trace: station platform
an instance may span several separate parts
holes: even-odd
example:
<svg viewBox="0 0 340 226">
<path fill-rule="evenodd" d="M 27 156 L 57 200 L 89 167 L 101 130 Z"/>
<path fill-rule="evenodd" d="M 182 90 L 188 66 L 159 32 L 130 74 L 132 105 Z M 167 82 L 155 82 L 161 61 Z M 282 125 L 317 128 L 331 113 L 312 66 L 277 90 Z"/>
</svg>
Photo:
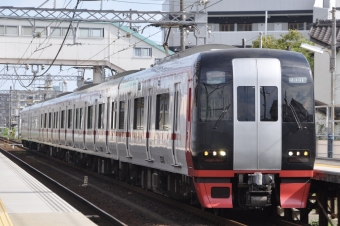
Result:
<svg viewBox="0 0 340 226">
<path fill-rule="evenodd" d="M 319 180 L 333 183 L 338 184 L 340 184 L 340 160 L 335 159 L 323 158 L 317 158 L 314 167 L 314 174 L 313 179 L 315 180 Z"/>
<path fill-rule="evenodd" d="M 95 224 L 85 216 L 70 205 L 18 166 L 1 153 L 0 154 L 0 226 L 33 226 L 31 225 L 40 226 L 46 225 L 53 226 L 67 225 L 70 226 L 94 226 Z"/>
</svg>

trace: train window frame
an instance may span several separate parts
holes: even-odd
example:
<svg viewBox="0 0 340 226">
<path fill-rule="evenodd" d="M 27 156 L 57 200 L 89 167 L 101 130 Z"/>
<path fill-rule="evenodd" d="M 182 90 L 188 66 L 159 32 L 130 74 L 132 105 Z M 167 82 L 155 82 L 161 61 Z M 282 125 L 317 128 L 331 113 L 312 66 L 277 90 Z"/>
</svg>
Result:
<svg viewBox="0 0 340 226">
<path fill-rule="evenodd" d="M 60 127 L 61 129 L 65 128 L 65 110 L 62 110 L 61 113 Z"/>
<path fill-rule="evenodd" d="M 101 103 L 103 104 L 99 104 L 98 107 L 98 126 L 97 124 L 98 129 L 102 129 L 106 128 L 103 126 L 105 126 L 104 124 L 105 118 L 104 120 L 105 113 L 104 115 L 105 109 L 105 103 Z"/>
<path fill-rule="evenodd" d="M 83 120 L 84 116 L 83 109 L 82 107 L 80 108 L 79 109 L 79 118 L 80 122 L 79 125 L 79 129 L 83 129 L 84 127 L 84 118 Z"/>
<path fill-rule="evenodd" d="M 155 130 L 167 131 L 169 128 L 169 112 L 170 94 L 168 93 L 164 93 L 156 95 L 156 111 L 155 126 Z M 161 97 L 166 97 L 167 95 L 167 99 L 166 98 L 162 100 L 167 100 L 167 102 L 166 104 L 164 101 L 162 105 L 161 100 L 162 102 Z"/>
<path fill-rule="evenodd" d="M 93 112 L 93 105 L 86 107 L 88 108 L 87 111 L 88 115 L 87 113 L 87 129 L 92 129 L 93 127 L 93 115 L 94 117 Z"/>
<path fill-rule="evenodd" d="M 133 125 L 133 129 L 136 130 L 143 130 L 144 128 L 145 119 L 144 121 L 145 106 L 145 99 L 144 97 L 134 98 L 134 112 Z M 138 107 L 141 106 L 143 107 Z"/>
<path fill-rule="evenodd" d="M 111 129 L 116 129 L 117 125 L 117 101 L 113 101 L 112 103 L 111 116 Z"/>
<path fill-rule="evenodd" d="M 78 129 L 79 125 L 79 108 L 76 108 L 75 111 L 75 129 Z"/>
<path fill-rule="evenodd" d="M 314 117 L 315 113 L 314 104 L 314 99 L 313 86 L 314 88 L 313 80 L 309 68 L 304 68 L 289 66 L 283 67 L 282 82 L 281 98 L 282 108 L 282 123 L 296 123 L 296 115 L 300 122 L 313 122 L 315 121 Z M 294 82 L 293 84 L 291 81 L 292 79 L 296 80 L 296 74 L 300 78 L 304 77 L 308 79 L 303 82 L 304 83 L 299 82 L 299 83 Z"/>
<path fill-rule="evenodd" d="M 255 90 L 255 86 L 239 86 L 235 89 L 237 89 L 236 93 L 237 97 L 236 99 L 237 103 L 237 120 L 240 122 L 255 122 L 256 120 L 256 114 L 255 109 L 256 109 Z M 240 95 L 245 93 L 246 92 L 241 93 L 242 90 L 240 90 L 246 88 L 247 88 L 247 93 L 251 88 L 253 92 L 250 94 L 253 94 L 248 96 L 254 98 L 251 100 L 247 100 L 246 106 L 248 110 L 246 112 L 241 104 L 241 103 L 240 99 L 241 97 Z M 249 105 L 250 103 L 251 105 L 251 106 Z"/>
<path fill-rule="evenodd" d="M 276 86 L 260 86 L 260 90 L 259 88 L 260 94 L 260 107 L 259 105 L 260 111 L 260 121 L 263 122 L 274 122 L 278 121 L 278 97 L 279 99 L 278 91 L 278 87 Z M 267 111 L 265 101 L 266 98 L 263 97 L 263 95 L 267 95 L 268 93 L 269 97 L 273 94 L 272 98 L 276 99 L 276 103 L 273 101 L 268 113 L 269 113 L 270 117 L 264 118 L 267 114 Z M 271 90 L 271 93 L 266 92 L 264 89 L 265 87 L 268 88 L 275 88 L 275 90 Z M 274 111 L 275 111 L 273 114 L 271 113 Z M 262 112 L 265 111 L 266 111 L 266 112 Z M 275 108 L 276 106 L 276 110 Z"/>
<path fill-rule="evenodd" d="M 44 113 L 44 128 L 47 128 L 47 113 Z"/>
<path fill-rule="evenodd" d="M 54 121 L 55 121 L 54 124 L 54 128 L 58 128 L 58 113 L 60 112 L 55 112 Z"/>
<path fill-rule="evenodd" d="M 67 124 L 67 128 L 70 129 L 72 128 L 72 120 L 73 122 L 72 117 L 72 109 L 68 109 L 67 115 L 68 117 Z"/>
<path fill-rule="evenodd" d="M 119 114 L 118 118 L 119 117 L 118 123 L 119 125 L 118 124 L 118 129 L 124 129 L 125 123 L 125 110 L 126 106 L 125 105 L 125 101 L 120 101 L 119 104 Z"/>
<path fill-rule="evenodd" d="M 49 112 L 48 124 L 48 128 L 51 128 L 52 126 L 52 118 L 51 120 L 52 116 L 52 112 Z"/>
<path fill-rule="evenodd" d="M 40 117 L 40 128 L 43 128 L 43 114 L 41 114 Z"/>
</svg>

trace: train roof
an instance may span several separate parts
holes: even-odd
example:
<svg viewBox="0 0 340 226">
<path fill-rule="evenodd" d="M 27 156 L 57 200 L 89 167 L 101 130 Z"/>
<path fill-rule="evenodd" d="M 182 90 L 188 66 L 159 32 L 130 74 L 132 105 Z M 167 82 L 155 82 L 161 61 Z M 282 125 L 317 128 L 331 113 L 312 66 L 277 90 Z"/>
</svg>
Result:
<svg viewBox="0 0 340 226">
<path fill-rule="evenodd" d="M 201 53 L 201 60 L 209 63 L 210 62 L 214 64 L 222 63 L 225 64 L 231 64 L 231 60 L 237 58 L 272 58 L 279 59 L 283 67 L 287 66 L 294 67 L 292 66 L 299 67 L 304 67 L 309 68 L 308 62 L 303 54 L 297 52 L 284 50 L 266 49 L 256 49 L 246 48 L 244 49 L 236 49 L 220 50 L 205 52 Z"/>
<path fill-rule="evenodd" d="M 60 99 L 66 100 L 76 98 L 83 94 L 96 91 L 100 92 L 109 88 L 110 87 L 134 80 L 140 80 L 140 78 L 147 79 L 162 73 L 172 72 L 172 71 L 187 67 L 193 67 L 200 58 L 202 63 L 211 63 L 211 65 L 222 64 L 226 66 L 231 66 L 232 62 L 232 59 L 239 58 L 276 58 L 280 60 L 282 66 L 294 66 L 309 68 L 309 65 L 305 57 L 300 53 L 291 51 L 267 49 L 233 48 L 229 48 L 227 49 L 206 51 L 197 53 L 184 57 L 180 57 L 163 62 L 153 67 L 134 73 L 123 73 L 115 78 L 106 82 L 90 87 L 76 89 L 73 93 L 66 94 L 62 97 L 58 97 L 26 108 L 23 110 L 38 108 L 44 105 L 50 105 L 60 101 Z"/>
</svg>

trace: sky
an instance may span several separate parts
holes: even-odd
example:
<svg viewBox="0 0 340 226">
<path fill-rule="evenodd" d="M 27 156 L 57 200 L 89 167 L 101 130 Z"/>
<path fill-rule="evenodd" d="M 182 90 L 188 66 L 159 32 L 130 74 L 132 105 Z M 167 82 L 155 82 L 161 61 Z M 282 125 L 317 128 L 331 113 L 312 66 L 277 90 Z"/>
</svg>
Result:
<svg viewBox="0 0 340 226">
<path fill-rule="evenodd" d="M 103 0 L 102 5 L 102 10 L 120 10 L 124 11 L 126 10 L 149 11 L 162 11 L 162 5 L 165 0 Z M 69 2 L 68 8 L 74 8 L 76 4 L 77 0 L 0 0 L 0 6 L 27 7 L 37 7 L 45 3 L 41 8 L 53 8 L 55 2 L 57 8 L 64 8 Z M 88 9 L 101 10 L 101 1 L 81 1 L 78 6 L 78 9 Z M 21 87 L 19 83 L 12 81 L 8 81 L 3 84 L 0 80 L 0 90 L 9 90 L 10 86 L 14 87 L 18 90 L 22 90 L 26 88 Z M 154 34 L 160 30 L 157 28 L 146 28 L 142 35 L 148 36 Z M 155 43 L 161 44 L 162 38 L 161 31 L 159 34 L 152 37 L 151 40 L 157 42 Z M 76 81 L 69 81 L 67 87 L 69 91 L 73 91 L 76 87 Z M 76 75 L 77 73 L 76 69 L 70 69 L 62 72 L 61 75 L 69 75 L 71 74 Z M 52 67 L 48 73 L 55 74 L 59 74 L 59 66 L 55 66 L 57 67 Z M 91 78 L 92 80 L 92 71 L 87 70 L 85 76 L 85 80 Z M 6 66 L 4 64 L 0 65 L 0 71 Z M 53 85 L 55 86 L 59 85 L 59 82 L 54 82 Z"/>
</svg>

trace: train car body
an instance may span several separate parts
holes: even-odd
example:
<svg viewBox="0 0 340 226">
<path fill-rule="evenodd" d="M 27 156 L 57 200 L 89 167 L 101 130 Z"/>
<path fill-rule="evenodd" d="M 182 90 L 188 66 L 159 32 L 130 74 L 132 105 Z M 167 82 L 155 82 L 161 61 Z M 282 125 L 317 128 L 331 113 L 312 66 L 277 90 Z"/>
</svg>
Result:
<svg viewBox="0 0 340 226">
<path fill-rule="evenodd" d="M 102 173 L 114 174 L 118 179 L 129 180 L 145 188 L 176 198 L 190 197 L 194 203 L 195 196 L 202 206 L 208 208 L 232 208 L 238 206 L 245 208 L 261 208 L 271 205 L 280 205 L 284 208 L 305 208 L 315 159 L 315 137 L 313 80 L 308 63 L 302 54 L 286 51 L 259 49 L 231 49 L 198 53 L 181 59 L 173 59 L 146 70 L 113 79 L 107 82 L 25 108 L 21 113 L 23 144 L 49 154 L 81 165 Z"/>
</svg>

